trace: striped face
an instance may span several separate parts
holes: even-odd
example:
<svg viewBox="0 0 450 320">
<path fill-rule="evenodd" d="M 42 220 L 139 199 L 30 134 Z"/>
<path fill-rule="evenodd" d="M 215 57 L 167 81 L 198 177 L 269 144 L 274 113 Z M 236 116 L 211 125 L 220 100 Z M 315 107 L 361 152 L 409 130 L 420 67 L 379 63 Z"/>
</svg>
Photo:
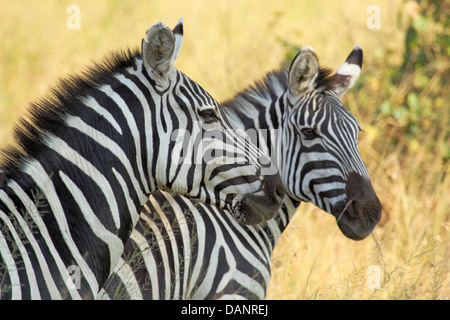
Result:
<svg viewBox="0 0 450 320">
<path fill-rule="evenodd" d="M 336 74 L 328 78 L 323 74 L 328 72 L 319 68 L 317 57 L 311 48 L 305 47 L 293 61 L 289 73 L 289 90 L 285 93 L 286 108 L 283 120 L 283 146 L 285 151 L 281 156 L 282 178 L 290 196 L 301 201 L 310 201 L 322 209 L 334 215 L 342 232 L 350 238 L 358 240 L 369 235 L 381 216 L 381 205 L 371 185 L 367 170 L 358 152 L 357 143 L 360 126 L 356 118 L 344 108 L 339 98 L 354 82 L 359 74 L 362 61 L 362 51 L 358 46 Z"/>
<path fill-rule="evenodd" d="M 288 166 L 291 170 L 285 171 L 290 174 L 285 178 L 293 197 L 302 201 L 310 201 L 330 213 L 334 205 L 346 199 L 345 186 L 345 180 L 350 172 L 356 172 L 362 176 L 368 178 L 368 174 L 357 149 L 357 141 L 360 127 L 356 118 L 343 108 L 341 103 L 334 94 L 330 93 L 325 94 L 312 92 L 292 105 L 288 100 L 289 110 L 286 114 L 283 139 L 289 143 L 286 161 L 293 164 Z"/>
<path fill-rule="evenodd" d="M 173 62 L 181 46 L 183 26 L 181 21 L 172 31 L 159 22 L 147 31 L 147 40 L 142 41 L 142 51 L 143 65 L 151 82 L 156 83 L 155 105 L 157 118 L 147 135 L 152 137 L 153 146 L 152 151 L 158 154 L 156 162 L 148 166 L 152 168 L 157 188 L 186 196 L 231 211 L 239 222 L 247 224 L 257 224 L 272 218 L 279 208 L 284 197 L 284 189 L 277 171 L 267 157 L 234 128 L 220 109 L 218 104 L 205 90 L 174 67 Z"/>
</svg>

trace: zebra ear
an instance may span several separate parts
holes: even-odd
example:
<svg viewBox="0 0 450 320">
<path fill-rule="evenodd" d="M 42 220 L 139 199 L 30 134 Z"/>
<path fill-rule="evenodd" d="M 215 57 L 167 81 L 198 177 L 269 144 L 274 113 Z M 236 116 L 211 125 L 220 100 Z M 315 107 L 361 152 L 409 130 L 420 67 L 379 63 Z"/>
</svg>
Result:
<svg viewBox="0 0 450 320">
<path fill-rule="evenodd" d="M 158 22 L 147 30 L 146 35 L 146 40 L 143 39 L 141 45 L 141 50 L 142 56 L 145 66 L 153 71 L 157 76 L 157 77 L 165 80 L 169 78 L 170 72 L 172 68 L 175 54 L 175 37 L 172 31 L 162 22 Z"/>
<path fill-rule="evenodd" d="M 292 93 L 299 96 L 311 91 L 314 90 L 314 81 L 317 76 L 319 69 L 319 64 L 317 56 L 313 49 L 308 46 L 304 46 L 294 59 L 291 64 L 288 77 L 289 81 L 290 89 Z"/>
<path fill-rule="evenodd" d="M 174 35 L 175 39 L 175 46 L 173 58 L 173 61 L 177 58 L 179 50 L 180 50 L 183 39 L 183 35 L 184 21 L 183 17 L 181 17 L 178 22 L 177 24 L 172 31 Z"/>
<path fill-rule="evenodd" d="M 361 47 L 357 45 L 354 48 L 347 58 L 343 65 L 339 68 L 333 77 L 335 78 L 337 84 L 333 90 L 337 95 L 338 97 L 342 97 L 348 89 L 352 88 L 360 73 L 362 67 L 363 57 L 363 52 Z"/>
</svg>

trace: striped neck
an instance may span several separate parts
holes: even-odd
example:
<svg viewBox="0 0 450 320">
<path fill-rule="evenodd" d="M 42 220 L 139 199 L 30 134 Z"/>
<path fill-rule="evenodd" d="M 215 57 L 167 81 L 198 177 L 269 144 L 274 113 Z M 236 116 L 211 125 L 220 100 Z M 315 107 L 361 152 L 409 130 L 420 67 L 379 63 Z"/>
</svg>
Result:
<svg viewBox="0 0 450 320">
<path fill-rule="evenodd" d="M 6 266 L 6 270 L 1 270 L 12 298 L 72 298 L 76 299 L 94 297 L 107 279 L 123 252 L 123 247 L 139 217 L 139 213 L 151 192 L 156 190 L 152 172 L 150 155 L 154 158 L 152 142 L 146 138 L 152 135 L 146 121 L 152 122 L 152 116 L 134 95 L 129 86 L 129 79 L 133 77 L 146 77 L 139 55 L 128 53 L 85 77 L 66 80 L 60 84 L 61 91 L 55 91 L 55 96 L 31 106 L 29 120 L 23 120 L 15 133 L 19 146 L 2 151 L 6 157 L 3 186 L 0 192 L 0 240 L 2 247 L 0 265 Z M 42 282 L 49 288 L 46 293 L 39 289 L 45 287 Z"/>
<path fill-rule="evenodd" d="M 264 153 L 269 155 L 274 164 L 277 164 L 279 154 L 284 151 L 283 146 L 280 142 L 279 138 L 285 105 L 285 93 L 288 87 L 288 75 L 287 70 L 282 69 L 268 73 L 263 80 L 244 90 L 228 101 L 222 103 L 223 109 L 227 115 L 233 122 L 237 129 L 245 130 L 252 142 L 260 148 Z M 284 204 L 273 220 L 277 224 L 281 233 L 295 213 L 300 202 L 291 198 L 286 195 Z M 275 236 L 274 242 L 279 238 Z"/>
</svg>

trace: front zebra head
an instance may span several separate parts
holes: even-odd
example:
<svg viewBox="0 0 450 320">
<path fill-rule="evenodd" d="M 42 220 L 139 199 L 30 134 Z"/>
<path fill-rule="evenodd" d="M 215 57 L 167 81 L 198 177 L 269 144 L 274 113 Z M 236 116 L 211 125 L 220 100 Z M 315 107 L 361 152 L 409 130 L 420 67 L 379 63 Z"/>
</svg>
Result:
<svg viewBox="0 0 450 320">
<path fill-rule="evenodd" d="M 289 195 L 300 201 L 309 201 L 335 216 L 340 229 L 349 239 L 360 240 L 370 234 L 381 217 L 381 204 L 371 184 L 367 170 L 358 152 L 357 141 L 360 127 L 356 118 L 344 108 L 339 98 L 353 85 L 359 75 L 362 64 L 362 49 L 356 46 L 341 68 L 331 77 L 328 70 L 319 68 L 318 58 L 312 48 L 304 47 L 293 60 L 289 70 L 289 90 L 285 92 L 286 108 L 283 118 L 282 141 L 286 151 L 281 156 L 282 179 Z"/>
<path fill-rule="evenodd" d="M 239 222 L 247 224 L 257 224 L 272 218 L 282 203 L 284 196 L 284 188 L 278 173 L 268 158 L 262 155 L 261 151 L 251 144 L 235 130 L 219 107 L 218 103 L 202 88 L 174 67 L 174 61 L 181 46 L 183 35 L 183 25 L 181 20 L 172 31 L 161 22 L 154 25 L 147 31 L 146 40 L 142 40 L 142 56 L 144 67 L 161 101 L 154 101 L 158 119 L 153 119 L 154 125 L 151 132 L 153 147 L 158 153 L 158 159 L 152 166 L 154 179 L 158 189 L 172 191 L 231 211 Z"/>
</svg>

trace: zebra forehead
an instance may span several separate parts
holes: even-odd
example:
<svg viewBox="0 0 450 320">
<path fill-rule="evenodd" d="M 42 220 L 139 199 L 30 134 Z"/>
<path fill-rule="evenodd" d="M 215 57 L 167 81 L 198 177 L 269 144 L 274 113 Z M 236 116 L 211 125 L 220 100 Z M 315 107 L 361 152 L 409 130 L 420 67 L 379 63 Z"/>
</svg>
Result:
<svg viewBox="0 0 450 320">
<path fill-rule="evenodd" d="M 320 115 L 320 121 L 329 121 L 337 123 L 346 124 L 360 128 L 359 122 L 355 116 L 351 112 L 347 110 L 339 99 L 332 93 L 313 92 L 312 97 L 308 99 L 308 103 L 304 107 L 305 113 L 315 113 Z"/>
<path fill-rule="evenodd" d="M 184 73 L 178 70 L 177 70 L 180 75 L 182 76 L 184 81 L 178 83 L 177 85 L 181 87 L 182 86 L 190 89 L 190 91 L 194 92 L 196 97 L 201 101 L 200 105 L 210 105 L 215 107 L 219 107 L 219 103 L 201 86 Z"/>
<path fill-rule="evenodd" d="M 343 107 L 342 103 L 340 106 L 333 108 L 333 117 L 334 117 L 333 121 L 342 125 L 347 125 L 358 128 L 359 131 L 361 129 L 361 127 L 358 120 L 357 119 L 353 114 Z"/>
</svg>

